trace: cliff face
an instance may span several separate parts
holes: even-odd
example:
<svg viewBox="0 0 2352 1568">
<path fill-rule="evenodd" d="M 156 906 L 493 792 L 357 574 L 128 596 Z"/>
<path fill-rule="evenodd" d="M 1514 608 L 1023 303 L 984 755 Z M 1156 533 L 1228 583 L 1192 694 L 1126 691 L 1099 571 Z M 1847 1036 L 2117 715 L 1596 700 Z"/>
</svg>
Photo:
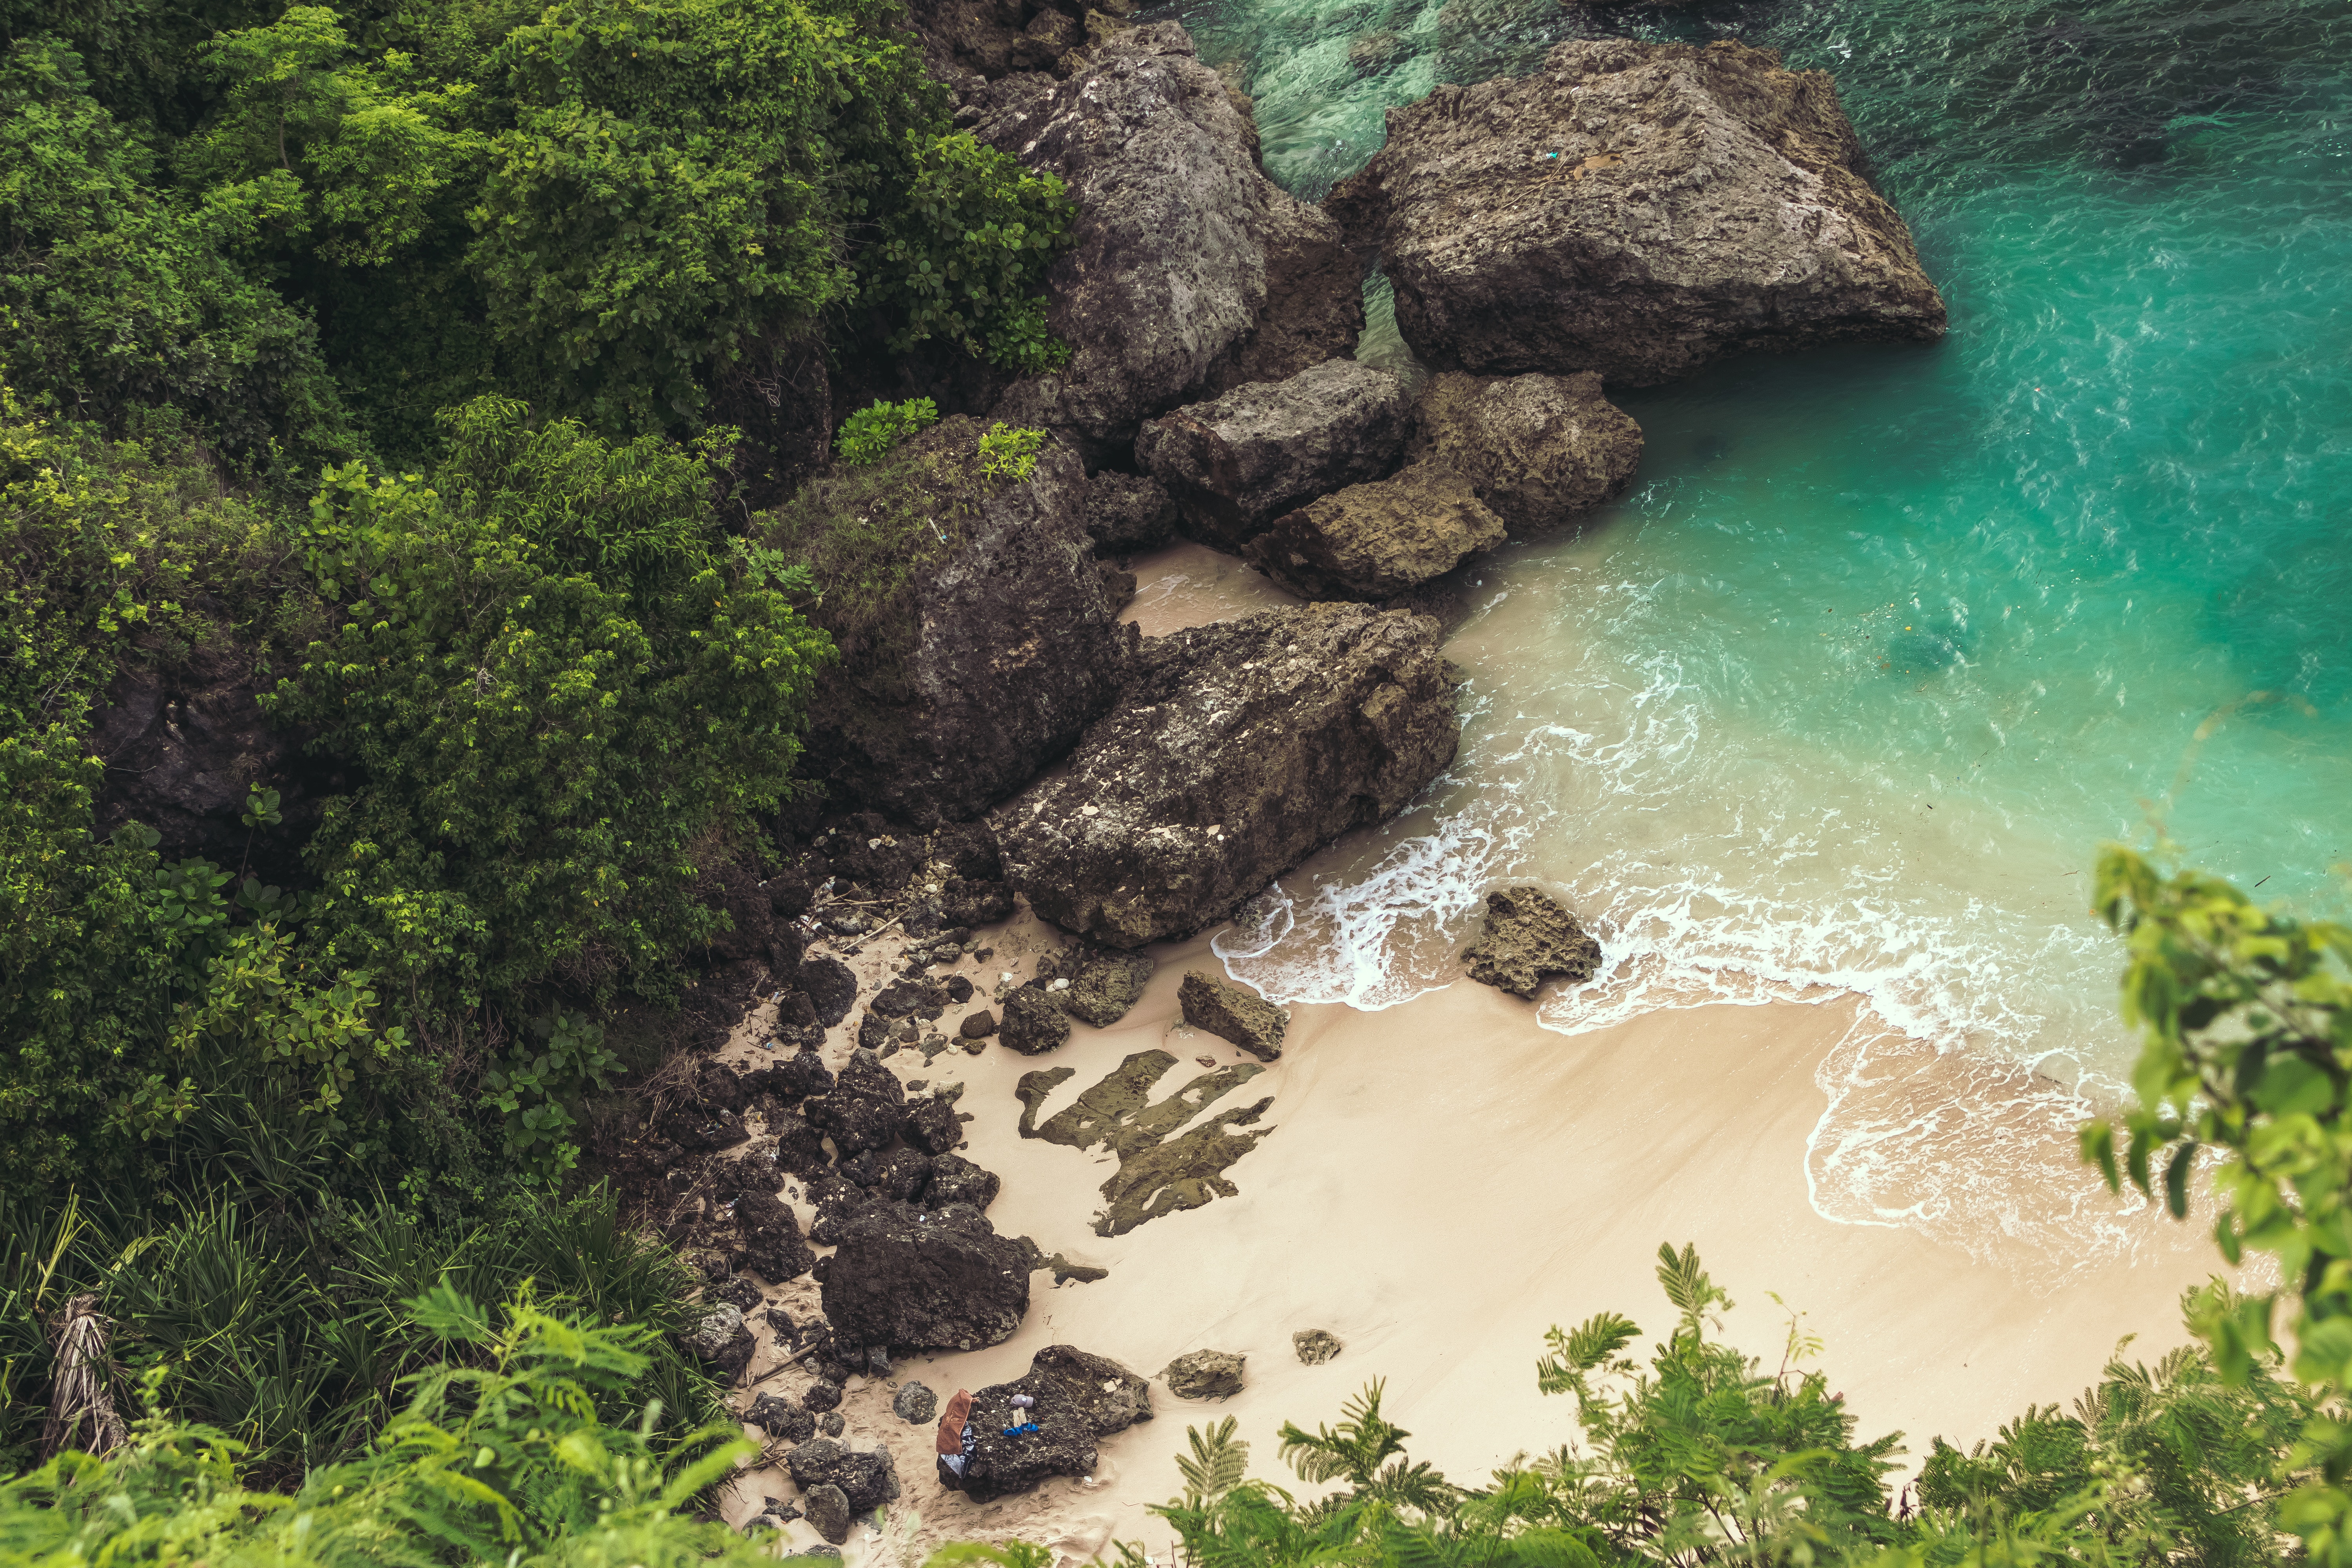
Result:
<svg viewBox="0 0 2352 1568">
<path fill-rule="evenodd" d="M 1558 45 L 1540 75 L 1439 88 L 1420 103 L 1389 111 L 1386 147 L 1328 201 L 1358 246 L 1376 253 L 1393 283 L 1401 333 L 1432 368 L 1490 374 L 1596 371 L 1613 384 L 1647 385 L 1673 379 L 1723 353 L 1849 340 L 1934 340 L 1945 331 L 1945 308 L 1898 214 L 1858 174 L 1859 147 L 1826 73 L 1786 71 L 1776 54 L 1728 42 L 1699 47 L 1610 40 Z"/>
</svg>

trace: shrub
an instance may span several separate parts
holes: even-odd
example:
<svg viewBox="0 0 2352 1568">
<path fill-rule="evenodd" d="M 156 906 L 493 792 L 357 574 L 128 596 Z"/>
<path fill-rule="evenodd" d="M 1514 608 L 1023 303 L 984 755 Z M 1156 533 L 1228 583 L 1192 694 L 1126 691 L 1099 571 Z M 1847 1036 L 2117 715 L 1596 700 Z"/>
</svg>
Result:
<svg viewBox="0 0 2352 1568">
<path fill-rule="evenodd" d="M 851 415 L 842 424 L 835 446 L 843 461 L 850 466 L 868 466 L 879 460 L 900 438 L 919 433 L 938 421 L 937 405 L 930 398 L 918 398 L 896 405 L 882 400 Z"/>
<path fill-rule="evenodd" d="M 1045 439 L 1045 430 L 1011 426 L 996 421 L 979 440 L 978 448 L 982 462 L 981 472 L 984 478 L 1019 482 L 1031 478 Z"/>
<path fill-rule="evenodd" d="M 707 464 L 710 449 L 683 451 L 649 437 L 611 446 L 569 420 L 531 427 L 520 404 L 483 398 L 446 417 L 450 456 L 431 484 L 347 466 L 331 471 L 313 507 L 309 555 L 323 593 L 350 602 L 338 634 L 315 644 L 270 703 L 284 719 L 318 726 L 320 744 L 362 765 L 365 784 L 331 803 L 306 854 L 323 882 L 311 925 L 324 956 L 373 974 L 410 1021 L 436 1020 L 445 1045 L 462 1018 L 494 1040 L 544 1009 L 530 999 L 542 985 L 599 1005 L 624 987 L 661 997 L 680 957 L 723 919 L 698 896 L 698 858 L 727 852 L 729 836 L 788 795 L 810 683 L 831 646 L 719 531 Z"/>
</svg>

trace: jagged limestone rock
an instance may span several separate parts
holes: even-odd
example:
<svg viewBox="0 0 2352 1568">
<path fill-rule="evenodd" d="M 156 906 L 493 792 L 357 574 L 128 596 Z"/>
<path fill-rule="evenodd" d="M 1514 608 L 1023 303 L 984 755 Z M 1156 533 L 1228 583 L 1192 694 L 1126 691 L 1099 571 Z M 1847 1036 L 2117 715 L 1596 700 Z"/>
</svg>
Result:
<svg viewBox="0 0 2352 1568">
<path fill-rule="evenodd" d="M 1523 886 L 1490 892 L 1483 933 L 1463 953 L 1470 978 L 1531 1001 L 1546 977 L 1561 976 L 1579 985 L 1591 979 L 1601 959 L 1601 947 L 1562 906 L 1533 886 Z"/>
<path fill-rule="evenodd" d="M 1180 988 L 1179 997 L 1185 1023 L 1223 1039 L 1267 1062 L 1278 1058 L 1288 1020 L 1287 1013 L 1247 990 L 1207 971 L 1188 971 Z"/>
<path fill-rule="evenodd" d="M 1223 1400 L 1242 1391 L 1246 1356 L 1204 1349 L 1182 1355 L 1171 1362 L 1161 1374 L 1173 1395 L 1189 1400 Z"/>
</svg>

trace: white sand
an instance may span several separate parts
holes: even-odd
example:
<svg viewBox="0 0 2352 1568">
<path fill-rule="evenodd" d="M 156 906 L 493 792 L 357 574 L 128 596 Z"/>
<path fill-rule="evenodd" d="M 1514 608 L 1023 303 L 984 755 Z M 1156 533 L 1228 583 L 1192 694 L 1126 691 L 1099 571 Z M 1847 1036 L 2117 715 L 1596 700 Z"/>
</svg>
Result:
<svg viewBox="0 0 2352 1568">
<path fill-rule="evenodd" d="M 1056 1287 L 1040 1271 L 1024 1330 L 991 1351 L 903 1362 L 897 1371 L 946 1394 L 1019 1376 L 1038 1346 L 1067 1342 L 1153 1375 L 1178 1353 L 1208 1347 L 1249 1356 L 1248 1388 L 1225 1405 L 1191 1405 L 1153 1388 L 1160 1419 L 1108 1440 L 1093 1487 L 1073 1479 L 982 1508 L 938 1487 L 929 1458 L 932 1433 L 891 1419 L 888 1387 L 861 1381 L 844 1407 L 853 1442 L 888 1438 L 927 1541 L 1015 1536 L 1056 1544 L 1081 1561 L 1114 1537 L 1165 1544 L 1170 1531 L 1144 1510 L 1174 1495 L 1184 1426 L 1236 1415 L 1260 1476 L 1291 1481 L 1274 1455 L 1281 1421 L 1326 1422 L 1370 1378 L 1387 1379 L 1387 1412 L 1413 1432 L 1412 1453 L 1472 1483 L 1518 1450 L 1543 1451 L 1575 1436 L 1572 1405 L 1537 1394 L 1532 1373 L 1545 1329 L 1613 1308 L 1656 1331 L 1670 1316 L 1651 1273 L 1659 1242 L 1691 1243 L 1740 1305 L 1729 1319 L 1734 1341 L 1777 1362 L 1785 1321 L 1766 1293 L 1778 1292 L 1829 1345 L 1823 1362 L 1870 1436 L 1890 1428 L 1974 1440 L 2033 1402 L 2072 1401 L 2124 1333 L 2150 1356 L 2183 1337 L 2174 1299 L 2218 1265 L 2200 1229 L 2153 1219 L 2141 1260 L 2055 1289 L 2037 1290 L 2019 1272 L 1898 1229 L 1830 1224 L 1808 1204 L 1805 1142 L 1826 1103 L 1812 1074 L 1846 1026 L 1851 1005 L 1716 1007 L 1657 1014 L 1609 1032 L 1566 1039 L 1536 1027 L 1528 1005 L 1465 981 L 1381 1015 L 1332 1006 L 1297 1008 L 1283 1059 L 1204 1115 L 1272 1093 L 1274 1134 L 1228 1172 L 1242 1193 L 1105 1240 L 1090 1233 L 1108 1156 L 1018 1138 L 1014 1081 L 1040 1066 L 1077 1068 L 1047 1105 L 1049 1114 L 1135 1051 L 1164 1046 L 1180 1058 L 1163 1094 L 1209 1056 L 1221 1065 L 1245 1059 L 1224 1043 L 1181 1028 L 1174 995 L 1184 967 L 1214 962 L 1198 942 L 1165 949 L 1147 996 L 1116 1029 L 1083 1027 L 1051 1058 L 1026 1058 L 992 1044 L 982 1056 L 892 1057 L 902 1076 L 965 1083 L 972 1158 L 1005 1179 L 991 1216 L 1000 1230 L 1111 1271 L 1105 1281 Z M 1299 1365 L 1290 1334 L 1326 1328 L 1347 1344 L 1330 1363 Z M 743 1518 L 761 1493 L 795 1496 L 780 1470 L 743 1487 Z M 795 1371 L 766 1385 L 793 1394 L 808 1381 Z"/>
<path fill-rule="evenodd" d="M 938 1486 L 930 1429 L 891 1417 L 892 1384 L 855 1380 L 843 1408 L 854 1445 L 887 1440 L 919 1525 L 912 1551 L 951 1539 L 1039 1541 L 1082 1563 L 1118 1538 L 1163 1551 L 1171 1534 L 1147 1509 L 1175 1495 L 1185 1426 L 1236 1416 L 1258 1476 L 1297 1486 L 1275 1457 L 1280 1422 L 1327 1423 L 1368 1380 L 1386 1379 L 1386 1412 L 1414 1433 L 1410 1450 L 1467 1484 L 1519 1451 L 1545 1451 L 1576 1436 L 1572 1403 L 1538 1395 L 1533 1378 L 1545 1329 L 1616 1309 L 1656 1333 L 1671 1318 L 1652 1273 L 1658 1244 L 1691 1242 L 1735 1300 L 1730 1338 L 1777 1365 L 1786 1325 L 1769 1291 L 1802 1311 L 1866 1436 L 1904 1429 L 1915 1461 L 1931 1434 L 1978 1440 L 2032 1403 L 2073 1400 L 2125 1333 L 2149 1357 L 2183 1339 L 2176 1297 L 2219 1266 L 2203 1229 L 2142 1215 L 2129 1260 L 2054 1275 L 2045 1248 L 1986 1234 L 1968 1251 L 1907 1229 L 1832 1224 L 1808 1201 L 1808 1142 L 1829 1100 L 1814 1079 L 1854 1019 L 1852 1000 L 1660 1012 L 1601 1032 L 1567 1038 L 1537 1026 L 1532 1006 L 1465 980 L 1385 1013 L 1297 1007 L 1283 1059 L 1202 1116 L 1272 1096 L 1271 1136 L 1227 1172 L 1241 1192 L 1106 1240 L 1090 1230 L 1110 1156 L 1018 1138 L 1015 1081 L 1038 1067 L 1076 1068 L 1045 1108 L 1049 1115 L 1135 1052 L 1164 1046 L 1179 1058 L 1155 1100 L 1202 1068 L 1247 1059 L 1227 1044 L 1182 1028 L 1174 994 L 1186 967 L 1217 967 L 1204 938 L 1152 950 L 1160 966 L 1144 999 L 1113 1030 L 1083 1027 L 1047 1059 L 1023 1058 L 992 1042 L 981 1056 L 894 1054 L 902 1079 L 964 1083 L 971 1158 L 1003 1178 L 995 1226 L 1110 1272 L 1103 1281 L 1058 1287 L 1037 1272 L 1027 1321 L 1013 1341 L 984 1352 L 904 1361 L 896 1371 L 946 1396 L 1020 1375 L 1039 1346 L 1067 1342 L 1153 1376 L 1175 1355 L 1205 1347 L 1248 1355 L 1247 1388 L 1224 1405 L 1187 1405 L 1153 1384 L 1158 1419 L 1105 1441 L 1097 1472 L 981 1507 Z M 1129 614 L 1150 634 L 1290 601 L 1264 579 L 1217 552 L 1181 544 L 1136 564 L 1145 585 Z M 1031 953 L 1060 941 L 1026 916 L 993 934 L 995 960 L 965 965 L 984 1007 L 1002 973 L 1031 973 Z M 2092 1184 L 2063 1147 L 2018 1149 L 2021 1183 Z M 796 1496 L 780 1467 L 746 1474 L 728 1517 L 752 1518 L 763 1495 Z M 1331 1331 L 1347 1348 L 1328 1364 L 1300 1365 L 1290 1335 L 1308 1327 Z M 896 954 L 891 941 L 854 960 L 869 989 Z M 726 1054 L 753 1059 L 765 1010 L 739 1029 Z M 818 1290 L 804 1278 L 782 1297 L 797 1319 L 814 1312 Z M 796 1368 L 760 1386 L 795 1397 L 809 1379 Z M 853 1563 L 879 1555 L 861 1528 L 845 1549 Z M 835 1064 L 846 1058 L 856 1013 L 827 1047 Z M 754 1377 L 776 1363 L 764 1333 Z"/>
</svg>

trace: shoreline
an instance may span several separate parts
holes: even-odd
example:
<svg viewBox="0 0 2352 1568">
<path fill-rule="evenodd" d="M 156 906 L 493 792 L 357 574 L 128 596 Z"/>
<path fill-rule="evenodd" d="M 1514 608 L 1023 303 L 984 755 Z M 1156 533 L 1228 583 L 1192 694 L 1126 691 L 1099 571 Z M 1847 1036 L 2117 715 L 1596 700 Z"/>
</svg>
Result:
<svg viewBox="0 0 2352 1568">
<path fill-rule="evenodd" d="M 1204 937 L 1150 950 L 1160 965 L 1141 1002 L 1113 1029 L 1075 1026 L 1068 1045 L 1034 1060 L 992 1043 L 980 1057 L 941 1057 L 930 1080 L 964 1082 L 971 1158 L 1004 1179 L 991 1221 L 1109 1276 L 1059 1287 L 1039 1270 L 1023 1329 L 1005 1344 L 970 1353 L 909 1358 L 894 1370 L 946 1396 L 1020 1375 L 1037 1349 L 1059 1342 L 1109 1357 L 1152 1379 L 1156 1420 L 1104 1440 L 1097 1473 L 980 1506 L 940 1488 L 929 1459 L 932 1429 L 895 1421 L 886 1382 L 856 1379 L 842 1406 L 856 1441 L 887 1440 L 926 1547 L 956 1539 L 1034 1540 L 1082 1563 L 1116 1540 L 1170 1541 L 1148 1506 L 1176 1496 L 1184 1428 L 1234 1416 L 1252 1448 L 1251 1475 L 1302 1490 L 1275 1455 L 1280 1422 L 1325 1423 L 1369 1380 L 1387 1381 L 1386 1411 L 1414 1435 L 1409 1451 L 1471 1486 L 1517 1452 L 1543 1452 L 1576 1436 L 1573 1402 L 1538 1394 L 1533 1373 L 1545 1330 L 1613 1309 L 1655 1333 L 1669 1315 L 1652 1272 L 1659 1243 L 1691 1244 L 1738 1303 L 1727 1339 L 1773 1365 L 1787 1331 L 1774 1291 L 1828 1344 L 1821 1363 L 1855 1412 L 1863 1436 L 1903 1429 L 1911 1472 L 1937 1434 L 1968 1446 L 2032 1404 L 2071 1402 L 2127 1333 L 2137 1359 L 2186 1342 L 2176 1298 L 2219 1267 L 2202 1226 L 2142 1213 L 2136 1257 L 2055 1283 L 1897 1226 L 1840 1225 L 1817 1214 L 1807 1191 L 1808 1145 L 1827 1102 L 1816 1076 L 1844 1035 L 1856 1001 L 1675 1009 L 1574 1037 L 1544 1030 L 1530 1005 L 1464 980 L 1377 1015 L 1334 1005 L 1296 1006 L 1285 1054 L 1241 1094 L 1205 1106 L 1201 1119 L 1269 1092 L 1271 1136 L 1225 1173 L 1241 1191 L 1106 1239 L 1089 1229 L 1108 1157 L 1018 1136 L 1014 1082 L 1040 1066 L 1077 1068 L 1041 1108 L 1041 1121 L 1136 1051 L 1158 1048 L 1228 1066 L 1249 1058 L 1181 1025 L 1175 991 L 1186 968 L 1217 967 Z M 1204 1347 L 1248 1356 L 1245 1389 L 1224 1403 L 1175 1400 L 1156 1376 L 1173 1356 Z M 741 1477 L 730 1520 L 791 1490 L 780 1468 Z M 1300 1365 L 1289 1335 L 1319 1327 L 1347 1347 L 1329 1363 Z M 1025 939 L 1054 941 L 1026 915 L 1001 931 L 992 979 Z"/>
<path fill-rule="evenodd" d="M 1186 969 L 1226 970 L 1210 946 L 1223 926 L 1147 950 L 1158 966 L 1140 1001 L 1108 1030 L 1074 1023 L 1068 1044 L 1034 1059 L 1003 1047 L 887 1058 L 903 1080 L 962 1084 L 970 1158 L 1003 1179 L 990 1221 L 1108 1277 L 1058 1286 L 1040 1268 L 1022 1329 L 1003 1345 L 898 1362 L 890 1379 L 853 1378 L 841 1406 L 851 1441 L 891 1449 L 919 1553 L 949 1541 L 1027 1539 L 1080 1564 L 1124 1539 L 1159 1554 L 1173 1535 L 1148 1509 L 1178 1495 L 1185 1428 L 1235 1417 L 1256 1478 L 1311 1494 L 1277 1459 L 1279 1425 L 1328 1423 L 1368 1381 L 1385 1380 L 1384 1411 L 1412 1434 L 1408 1452 L 1473 1487 L 1516 1454 L 1547 1451 L 1578 1436 L 1573 1401 L 1538 1394 L 1534 1373 L 1546 1330 L 1613 1310 L 1643 1325 L 1642 1354 L 1671 1316 L 1654 1275 L 1659 1244 L 1690 1244 L 1736 1301 L 1724 1337 L 1776 1366 L 1796 1311 L 1864 1436 L 1904 1431 L 1899 1488 L 1939 1435 L 1966 1447 L 2034 1404 L 2071 1403 L 2127 1334 L 2137 1360 L 2187 1342 L 2177 1298 L 2221 1268 L 2204 1227 L 2106 1194 L 2049 1115 L 1962 1125 L 2000 1139 L 2006 1194 L 1959 1227 L 1827 1218 L 1815 1190 L 1822 1137 L 1843 1098 L 1860 1089 L 1937 1120 L 1939 1107 L 1982 1101 L 1991 1064 L 1948 1056 L 1866 1018 L 1859 994 L 1663 1007 L 1571 1036 L 1540 1021 L 1540 1007 L 1468 981 L 1450 956 L 1434 989 L 1376 1012 L 1336 1003 L 1293 1005 L 1285 1053 L 1245 1088 L 1203 1105 L 1187 1128 L 1270 1094 L 1269 1136 L 1223 1173 L 1240 1191 L 1106 1238 L 1092 1230 L 1111 1155 L 1019 1136 L 1018 1080 L 1039 1068 L 1075 1068 L 1036 1108 L 1041 1124 L 1136 1052 L 1164 1048 L 1178 1059 L 1155 1099 L 1207 1068 L 1251 1063 L 1235 1047 L 1183 1026 L 1175 994 Z M 1097 1472 L 979 1505 L 938 1485 L 931 1427 L 897 1421 L 890 1399 L 908 1378 L 948 1396 L 1022 1375 L 1037 1349 L 1057 1342 L 1112 1358 L 1151 1381 L 1155 1419 L 1103 1440 Z M 1141 591 L 1122 615 L 1153 636 L 1288 602 L 1281 590 L 1229 555 L 1181 542 L 1136 561 Z M 1024 910 L 984 934 L 994 956 L 971 967 L 974 1008 L 1070 940 Z M 1248 1357 L 1244 1391 L 1223 1403 L 1176 1400 L 1158 1375 L 1172 1357 L 1203 1348 Z M 780 1463 L 739 1474 L 725 1515 L 739 1526 L 793 1489 Z M 1346 1348 L 1328 1363 L 1301 1365 L 1289 1336 L 1310 1328 L 1335 1333 Z M 895 938 L 852 957 L 865 995 L 898 964 Z M 764 1009 L 753 1009 L 720 1055 L 741 1065 L 758 1061 Z M 804 1276 L 773 1297 L 799 1320 L 816 1311 L 819 1287 Z M 2064 1225 L 2088 1215 L 2107 1233 L 2068 1259 Z M 842 1549 L 852 1564 L 898 1549 L 858 1528 Z M 836 1068 L 854 1047 L 855 1012 L 824 1048 Z M 791 1370 L 759 1386 L 793 1397 L 809 1376 Z M 777 1363 L 771 1332 L 761 1325 L 754 1378 Z M 787 1531 L 793 1551 L 819 1543 L 803 1520 Z M 1875 1049 L 1894 1069 L 1863 1073 L 1856 1053 Z"/>
</svg>

